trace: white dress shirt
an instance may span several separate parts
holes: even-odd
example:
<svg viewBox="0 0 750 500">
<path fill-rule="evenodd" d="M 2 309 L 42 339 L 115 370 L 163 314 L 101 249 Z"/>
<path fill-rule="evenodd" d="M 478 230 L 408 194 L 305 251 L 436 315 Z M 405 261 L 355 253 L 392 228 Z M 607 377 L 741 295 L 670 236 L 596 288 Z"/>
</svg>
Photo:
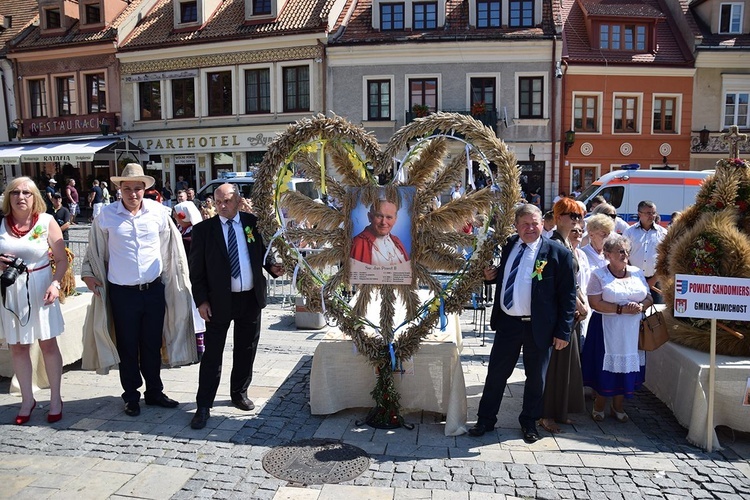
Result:
<svg viewBox="0 0 750 500">
<path fill-rule="evenodd" d="M 645 277 L 650 278 L 655 274 L 655 268 L 657 257 L 657 246 L 663 240 L 667 233 L 666 229 L 657 224 L 653 224 L 650 230 L 644 229 L 639 222 L 626 230 L 622 235 L 631 242 L 631 250 L 628 262 L 642 270 Z"/>
<path fill-rule="evenodd" d="M 505 306 L 502 299 L 506 290 L 507 279 L 516 256 L 520 251 L 521 244 L 524 243 L 520 238 L 509 254 L 504 271 L 500 299 L 501 308 L 507 314 L 511 316 L 531 316 L 531 303 L 532 275 L 534 273 L 537 254 L 541 243 L 541 236 L 535 242 L 528 244 L 519 264 L 513 287 L 513 301 L 512 306 L 509 310 Z"/>
<path fill-rule="evenodd" d="M 242 292 L 251 290 L 253 287 L 253 275 L 250 263 L 250 257 L 246 239 L 247 237 L 241 224 L 239 211 L 233 219 L 233 226 L 237 243 L 240 266 L 240 278 L 231 277 L 231 292 Z M 221 223 L 225 245 L 228 241 L 228 225 L 226 224 L 227 218 L 219 216 Z"/>
<path fill-rule="evenodd" d="M 161 251 L 163 243 L 168 240 L 171 222 L 168 209 L 159 203 L 149 199 L 143 199 L 141 209 L 134 215 L 129 212 L 120 201 L 110 204 L 103 208 L 96 221 L 108 237 L 108 245 L 109 257 L 107 278 L 109 282 L 120 285 L 135 285 L 151 283 L 162 274 L 162 260 Z"/>
</svg>

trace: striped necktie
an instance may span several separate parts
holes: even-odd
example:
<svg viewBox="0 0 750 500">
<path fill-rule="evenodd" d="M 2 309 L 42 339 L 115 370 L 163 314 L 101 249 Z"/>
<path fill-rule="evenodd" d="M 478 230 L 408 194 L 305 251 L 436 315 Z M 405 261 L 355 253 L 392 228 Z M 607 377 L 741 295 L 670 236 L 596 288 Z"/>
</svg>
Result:
<svg viewBox="0 0 750 500">
<path fill-rule="evenodd" d="M 239 255 L 236 234 L 233 223 L 233 220 L 229 219 L 226 222 L 228 231 L 227 232 L 227 245 L 230 263 L 231 275 L 234 278 L 240 278 L 240 268 Z"/>
<path fill-rule="evenodd" d="M 506 283 L 505 291 L 503 297 L 503 303 L 507 310 L 513 306 L 513 288 L 516 277 L 521 259 L 527 246 L 525 243 L 521 243 L 520 249 L 513 262 Z"/>
</svg>

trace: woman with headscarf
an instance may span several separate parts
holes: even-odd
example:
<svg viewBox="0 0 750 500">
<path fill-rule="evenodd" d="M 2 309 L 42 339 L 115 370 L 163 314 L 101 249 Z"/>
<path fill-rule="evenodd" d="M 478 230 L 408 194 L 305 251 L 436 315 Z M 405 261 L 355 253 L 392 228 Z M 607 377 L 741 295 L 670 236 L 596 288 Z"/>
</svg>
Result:
<svg viewBox="0 0 750 500">
<path fill-rule="evenodd" d="M 187 255 L 189 256 L 192 237 L 192 231 L 193 225 L 202 221 L 203 219 L 199 210 L 192 201 L 185 201 L 177 204 L 173 207 L 174 217 L 177 222 L 179 230 L 182 236 L 184 246 Z M 205 350 L 204 337 L 206 329 L 205 322 L 199 313 L 197 308 L 194 303 L 192 309 L 195 329 L 196 343 L 198 358 L 200 360 Z"/>
</svg>

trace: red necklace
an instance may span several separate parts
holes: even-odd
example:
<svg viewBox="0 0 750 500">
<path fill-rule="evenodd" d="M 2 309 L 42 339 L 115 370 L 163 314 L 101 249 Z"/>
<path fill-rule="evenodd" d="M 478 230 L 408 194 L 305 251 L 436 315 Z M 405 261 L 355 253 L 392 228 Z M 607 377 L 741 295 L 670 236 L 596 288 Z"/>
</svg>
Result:
<svg viewBox="0 0 750 500">
<path fill-rule="evenodd" d="M 12 214 L 9 214 L 7 217 L 8 226 L 12 234 L 17 238 L 21 238 L 27 234 L 33 229 L 37 222 L 40 214 L 34 214 L 32 217 L 31 224 L 27 230 L 20 230 L 17 226 Z"/>
</svg>

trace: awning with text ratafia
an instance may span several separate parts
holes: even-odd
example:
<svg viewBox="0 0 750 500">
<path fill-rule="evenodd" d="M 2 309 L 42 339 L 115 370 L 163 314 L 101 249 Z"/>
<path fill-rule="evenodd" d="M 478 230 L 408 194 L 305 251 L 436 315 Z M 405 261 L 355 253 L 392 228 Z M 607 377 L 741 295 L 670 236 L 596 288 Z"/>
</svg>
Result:
<svg viewBox="0 0 750 500">
<path fill-rule="evenodd" d="M 0 148 L 0 164 L 7 165 L 14 165 L 19 163 L 52 162 L 68 163 L 75 165 L 80 162 L 90 162 L 96 160 L 119 160 L 121 156 L 126 155 L 131 156 L 140 160 L 144 157 L 148 159 L 148 154 L 130 141 L 118 138 L 98 139 L 67 142 L 41 143 L 30 143 L 19 145 L 8 146 Z"/>
</svg>

